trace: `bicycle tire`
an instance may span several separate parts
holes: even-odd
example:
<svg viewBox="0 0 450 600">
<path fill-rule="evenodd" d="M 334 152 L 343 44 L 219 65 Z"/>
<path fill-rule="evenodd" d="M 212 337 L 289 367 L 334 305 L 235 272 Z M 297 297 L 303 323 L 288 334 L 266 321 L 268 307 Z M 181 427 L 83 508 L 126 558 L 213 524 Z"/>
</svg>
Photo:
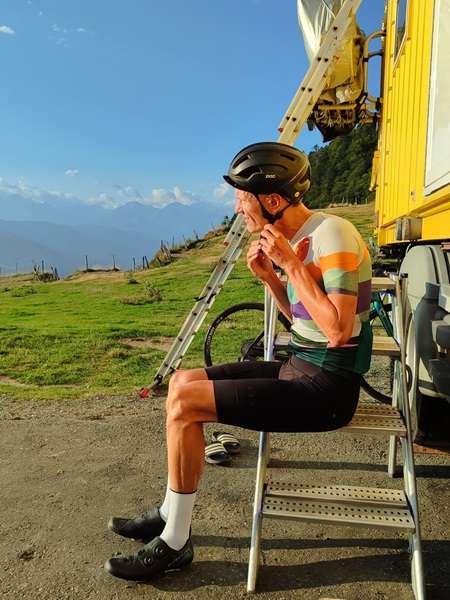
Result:
<svg viewBox="0 0 450 600">
<path fill-rule="evenodd" d="M 392 397 L 381 392 L 372 387 L 366 380 L 362 375 L 361 378 L 361 388 L 373 399 L 381 403 L 392 405 Z M 410 367 L 406 364 L 407 386 L 407 392 L 409 393 L 411 389 L 413 380 L 412 372 Z M 394 363 L 391 361 L 391 370 Z M 392 387 L 392 380 L 391 382 L 391 389 Z"/>
<path fill-rule="evenodd" d="M 212 356 L 212 343 L 216 332 L 223 321 L 235 313 L 243 311 L 250 311 L 254 310 L 260 312 L 264 312 L 264 304 L 255 302 L 245 302 L 231 306 L 220 313 L 213 321 L 208 328 L 203 345 L 204 360 L 206 367 L 214 365 L 214 356 Z M 291 326 L 290 322 L 282 313 L 278 313 L 278 320 L 285 330 L 289 331 Z M 256 335 L 256 337 L 246 341 L 251 346 L 247 348 L 246 354 L 248 355 L 252 345 L 256 340 L 260 341 L 264 334 L 264 330 Z M 240 350 L 241 354 L 241 360 L 245 360 L 245 356 L 242 358 L 242 351 L 246 344 L 241 344 Z"/>
<path fill-rule="evenodd" d="M 361 376 L 360 384 L 362 389 L 373 399 L 383 404 L 387 404 L 392 405 L 392 397 L 382 393 L 374 388 L 365 380 L 363 376 Z"/>
</svg>

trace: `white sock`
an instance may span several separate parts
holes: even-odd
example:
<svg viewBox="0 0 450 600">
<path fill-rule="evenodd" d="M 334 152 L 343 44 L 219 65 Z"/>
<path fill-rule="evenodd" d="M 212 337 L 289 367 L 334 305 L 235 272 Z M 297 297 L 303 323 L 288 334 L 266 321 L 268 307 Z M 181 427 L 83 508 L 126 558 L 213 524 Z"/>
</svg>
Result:
<svg viewBox="0 0 450 600">
<path fill-rule="evenodd" d="M 160 536 L 166 543 L 170 547 L 175 550 L 180 550 L 185 544 L 189 537 L 193 508 L 196 496 L 196 492 L 188 494 L 179 493 L 169 490 L 169 497 L 170 509 L 168 519 L 165 528 Z"/>
<path fill-rule="evenodd" d="M 162 519 L 167 522 L 169 513 L 170 501 L 170 494 L 169 481 L 168 481 L 164 500 L 160 508 L 159 507 L 159 512 Z"/>
</svg>

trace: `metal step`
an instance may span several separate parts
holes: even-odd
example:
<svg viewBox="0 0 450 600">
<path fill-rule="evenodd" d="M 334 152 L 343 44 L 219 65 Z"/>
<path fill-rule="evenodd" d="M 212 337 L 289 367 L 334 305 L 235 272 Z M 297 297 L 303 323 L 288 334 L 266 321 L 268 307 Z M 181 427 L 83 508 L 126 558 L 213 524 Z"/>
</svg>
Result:
<svg viewBox="0 0 450 600">
<path fill-rule="evenodd" d="M 369 433 L 393 434 L 402 437 L 406 437 L 406 426 L 402 416 L 397 408 L 387 405 L 378 405 L 366 403 L 360 403 L 351 421 L 347 426 L 343 427 L 340 431 L 357 431 Z"/>
<path fill-rule="evenodd" d="M 345 524 L 355 526 L 371 526 L 383 528 L 405 529 L 411 531 L 415 530 L 414 522 L 405 499 L 394 506 L 385 506 L 378 500 L 373 499 L 377 492 L 383 492 L 387 495 L 394 493 L 391 498 L 395 498 L 395 490 L 373 490 L 369 488 L 356 488 L 358 497 L 350 501 L 351 493 L 348 486 L 340 488 L 344 499 L 338 497 L 339 486 L 333 486 L 333 490 L 328 489 L 327 495 L 331 499 L 323 499 L 320 495 L 308 497 L 289 497 L 273 494 L 273 487 L 271 494 L 266 493 L 263 504 L 262 514 L 266 517 L 292 519 L 313 522 L 319 522 L 333 524 Z"/>
<path fill-rule="evenodd" d="M 372 291 L 395 290 L 395 282 L 391 278 L 387 277 L 372 277 Z"/>
<path fill-rule="evenodd" d="M 357 431 L 369 433 L 378 433 L 391 435 L 395 435 L 401 437 L 406 437 L 406 427 L 400 415 L 398 417 L 379 415 L 375 415 L 359 414 L 357 411 L 349 424 L 338 431 L 351 432 Z"/>
<path fill-rule="evenodd" d="M 386 336 L 378 336 L 374 335 L 373 338 L 372 354 L 379 356 L 389 356 L 395 358 L 400 358 L 400 351 L 399 347 L 397 343 L 392 337 Z"/>
<path fill-rule="evenodd" d="M 316 485 L 301 485 L 284 482 L 277 480 L 271 479 L 267 485 L 266 496 L 288 498 L 293 497 L 304 500 L 329 501 L 357 505 L 363 503 L 368 504 L 368 503 L 385 508 L 403 508 L 407 506 L 405 494 L 403 490 L 349 486 L 324 485 L 320 486 Z"/>
<path fill-rule="evenodd" d="M 364 415 L 390 417 L 396 417 L 401 418 L 399 410 L 393 406 L 381 404 L 377 404 L 365 402 L 359 402 L 356 412 L 357 415 Z"/>
</svg>

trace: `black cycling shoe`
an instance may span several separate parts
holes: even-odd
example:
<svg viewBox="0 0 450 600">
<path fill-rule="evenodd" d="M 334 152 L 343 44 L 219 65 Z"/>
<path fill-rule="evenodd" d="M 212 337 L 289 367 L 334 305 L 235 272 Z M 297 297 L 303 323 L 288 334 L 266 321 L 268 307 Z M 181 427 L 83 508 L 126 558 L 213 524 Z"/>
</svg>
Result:
<svg viewBox="0 0 450 600">
<path fill-rule="evenodd" d="M 111 517 L 108 523 L 108 528 L 112 531 L 124 537 L 129 538 L 146 543 L 152 540 L 161 534 L 166 524 L 162 518 L 158 508 L 154 507 L 139 517 L 133 518 Z"/>
<path fill-rule="evenodd" d="M 190 564 L 193 559 L 193 549 L 190 537 L 184 547 L 177 551 L 169 547 L 160 537 L 156 537 L 139 551 L 127 557 L 114 557 L 105 562 L 104 568 L 112 575 L 116 577 L 128 580 L 141 581 L 147 581 L 159 574 L 167 571 L 178 570 Z"/>
</svg>

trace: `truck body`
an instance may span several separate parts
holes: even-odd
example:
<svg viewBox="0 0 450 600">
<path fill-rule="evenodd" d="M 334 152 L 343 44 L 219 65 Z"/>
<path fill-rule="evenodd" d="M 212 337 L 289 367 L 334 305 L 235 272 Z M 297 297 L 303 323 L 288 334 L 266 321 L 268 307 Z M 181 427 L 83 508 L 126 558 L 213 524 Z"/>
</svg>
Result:
<svg viewBox="0 0 450 600">
<path fill-rule="evenodd" d="M 416 441 L 433 445 L 449 444 L 450 438 L 450 152 L 450 0 L 387 0 L 385 6 L 381 95 L 378 146 L 373 160 L 372 187 L 376 192 L 375 215 L 375 230 L 379 249 L 384 256 L 395 256 L 401 261 L 400 272 L 408 274 L 408 296 L 410 309 L 406 335 L 407 360 L 412 376 L 410 402 L 414 414 Z"/>
<path fill-rule="evenodd" d="M 386 5 L 383 71 L 382 106 L 378 149 L 373 163 L 376 186 L 376 223 L 378 243 L 380 247 L 419 240 L 444 240 L 450 238 L 450 10 L 450 0 L 389 0 Z"/>
</svg>

